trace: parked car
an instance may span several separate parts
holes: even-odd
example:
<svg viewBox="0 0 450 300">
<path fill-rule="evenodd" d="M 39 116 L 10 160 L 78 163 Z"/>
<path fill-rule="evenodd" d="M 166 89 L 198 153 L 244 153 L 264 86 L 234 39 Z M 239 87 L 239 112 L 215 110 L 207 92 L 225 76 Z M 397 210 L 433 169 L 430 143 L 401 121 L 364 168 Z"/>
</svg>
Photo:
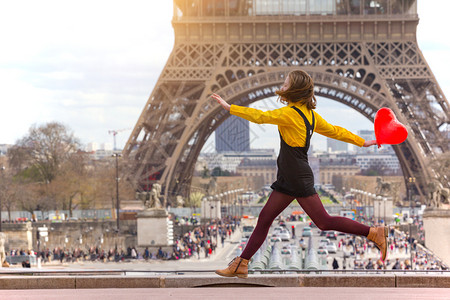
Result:
<svg viewBox="0 0 450 300">
<path fill-rule="evenodd" d="M 271 242 L 273 243 L 277 242 L 281 242 L 282 241 L 280 236 L 278 235 L 280 234 L 273 234 L 271 238 L 270 239 Z"/>
<path fill-rule="evenodd" d="M 317 251 L 317 254 L 322 255 L 328 255 L 328 251 L 323 247 L 319 247 Z"/>
<path fill-rule="evenodd" d="M 282 227 L 275 227 L 272 232 L 274 234 L 275 233 L 279 233 L 284 230 L 286 230 Z"/>
<path fill-rule="evenodd" d="M 329 239 L 321 239 L 319 242 L 319 246 L 325 247 L 325 246 L 331 242 Z"/>
<path fill-rule="evenodd" d="M 291 248 L 288 246 L 283 246 L 281 250 L 281 254 L 291 254 L 292 252 Z"/>
<path fill-rule="evenodd" d="M 326 245 L 326 249 L 328 252 L 329 253 L 336 253 L 337 251 L 337 247 L 335 243 L 331 242 Z"/>
<path fill-rule="evenodd" d="M 247 238 L 250 237 L 254 229 L 254 226 L 250 225 L 248 225 L 243 227 L 243 236 Z"/>
<path fill-rule="evenodd" d="M 330 239 L 337 239 L 337 232 L 335 231 L 329 231 L 326 233 L 326 237 Z"/>
<path fill-rule="evenodd" d="M 308 236 L 312 236 L 312 234 L 311 227 L 304 227 L 303 229 L 302 236 L 304 237 Z"/>
<path fill-rule="evenodd" d="M 284 230 L 280 232 L 279 235 L 282 241 L 289 241 L 290 239 L 290 235 L 288 231 L 286 230 Z"/>
</svg>

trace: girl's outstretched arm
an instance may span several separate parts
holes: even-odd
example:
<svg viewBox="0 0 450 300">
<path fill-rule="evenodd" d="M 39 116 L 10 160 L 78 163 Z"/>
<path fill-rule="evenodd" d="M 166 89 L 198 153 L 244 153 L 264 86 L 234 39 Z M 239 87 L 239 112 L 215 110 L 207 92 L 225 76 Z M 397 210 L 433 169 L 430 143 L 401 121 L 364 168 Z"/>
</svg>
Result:
<svg viewBox="0 0 450 300">
<path fill-rule="evenodd" d="M 377 144 L 376 140 L 366 140 L 363 145 L 363 147 L 369 147 Z M 380 146 L 379 147 L 380 149 Z"/>
<path fill-rule="evenodd" d="M 230 104 L 227 103 L 222 97 L 217 94 L 214 93 L 210 96 L 215 99 L 216 99 L 219 104 L 225 109 L 228 111 L 230 111 L 230 106 L 231 108 Z"/>
</svg>

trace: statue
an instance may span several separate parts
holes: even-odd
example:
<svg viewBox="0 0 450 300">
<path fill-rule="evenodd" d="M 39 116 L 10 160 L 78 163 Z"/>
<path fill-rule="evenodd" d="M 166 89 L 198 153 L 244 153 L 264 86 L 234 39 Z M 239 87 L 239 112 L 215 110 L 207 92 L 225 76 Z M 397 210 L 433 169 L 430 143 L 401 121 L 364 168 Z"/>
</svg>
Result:
<svg viewBox="0 0 450 300">
<path fill-rule="evenodd" d="M 146 209 L 156 208 L 157 209 L 161 209 L 162 207 L 162 205 L 160 199 L 161 185 L 157 183 L 154 183 L 150 192 L 148 193 L 149 197 L 144 201 L 144 205 Z"/>
<path fill-rule="evenodd" d="M 179 207 L 179 208 L 183 207 L 183 206 L 185 202 L 182 197 L 181 195 L 177 195 L 176 198 L 177 207 Z"/>
<path fill-rule="evenodd" d="M 6 237 L 5 233 L 1 232 L 0 233 L 0 265 L 3 267 L 9 267 L 9 265 L 6 261 L 5 247 L 4 246 L 6 241 Z"/>
<path fill-rule="evenodd" d="M 438 180 L 434 179 L 428 184 L 429 194 L 428 192 L 427 206 L 439 208 L 443 204 L 449 204 L 450 189 L 443 187 L 442 182 L 441 184 Z"/>
<path fill-rule="evenodd" d="M 378 195 L 384 196 L 388 196 L 390 194 L 391 190 L 391 183 L 383 180 L 381 177 L 377 177 L 376 182 L 377 182 L 376 193 Z"/>
<path fill-rule="evenodd" d="M 216 194 L 217 184 L 217 178 L 215 177 L 211 177 L 209 184 L 208 182 L 207 191 L 207 195 L 214 195 Z"/>
</svg>

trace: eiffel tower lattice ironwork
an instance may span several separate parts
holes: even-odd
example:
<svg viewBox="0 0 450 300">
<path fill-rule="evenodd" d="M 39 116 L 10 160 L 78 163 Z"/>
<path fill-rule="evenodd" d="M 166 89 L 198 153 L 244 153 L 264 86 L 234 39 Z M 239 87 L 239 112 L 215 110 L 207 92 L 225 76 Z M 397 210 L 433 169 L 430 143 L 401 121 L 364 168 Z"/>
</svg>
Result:
<svg viewBox="0 0 450 300">
<path fill-rule="evenodd" d="M 208 97 L 213 92 L 219 93 L 232 104 L 245 105 L 274 95 L 290 70 L 300 68 L 310 73 L 315 82 L 315 93 L 347 105 L 373 121 L 376 111 L 382 107 L 390 107 L 408 129 L 410 135 L 405 142 L 393 147 L 399 160 L 405 178 L 416 177 L 415 189 L 423 204 L 427 202 L 427 185 L 433 177 L 448 186 L 448 177 L 430 168 L 430 162 L 449 150 L 448 132 L 449 120 L 449 104 L 419 49 L 416 38 L 416 30 L 418 23 L 416 0 L 324 0 L 320 1 L 300 0 L 175 0 L 172 24 L 175 32 L 175 46 L 141 114 L 124 150 L 124 155 L 129 163 L 130 177 L 141 191 L 146 191 L 153 182 L 162 183 L 166 204 L 173 203 L 176 195 L 188 196 L 196 159 L 207 139 L 229 115 Z"/>
</svg>

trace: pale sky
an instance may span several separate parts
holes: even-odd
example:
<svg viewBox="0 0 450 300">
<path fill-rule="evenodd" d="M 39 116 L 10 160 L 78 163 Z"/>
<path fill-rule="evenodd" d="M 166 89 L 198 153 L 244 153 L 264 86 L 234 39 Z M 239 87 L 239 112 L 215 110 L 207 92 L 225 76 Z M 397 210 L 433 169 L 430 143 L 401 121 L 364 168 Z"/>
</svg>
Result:
<svg viewBox="0 0 450 300">
<path fill-rule="evenodd" d="M 59 1 L 14 1 L 0 0 L 0 98 L 1 104 L 0 127 L 0 144 L 12 144 L 25 135 L 32 124 L 42 124 L 52 121 L 58 121 L 68 126 L 84 145 L 90 142 L 113 144 L 113 137 L 107 131 L 126 129 L 117 135 L 117 147 L 123 148 L 162 70 L 173 47 L 174 36 L 171 24 L 172 12 L 172 1 L 137 0 L 119 1 Z M 450 40 L 446 31 L 450 28 L 449 1 L 419 0 L 418 42 L 445 95 L 450 95 L 450 78 L 447 73 L 450 68 Z M 334 101 L 321 99 L 317 111 L 332 124 L 343 126 L 354 132 L 361 129 L 373 129 L 373 124 L 355 111 Z M 270 129 L 270 134 L 260 134 L 268 130 L 264 128 L 254 132 L 252 148 L 278 148 L 276 129 Z"/>
</svg>

